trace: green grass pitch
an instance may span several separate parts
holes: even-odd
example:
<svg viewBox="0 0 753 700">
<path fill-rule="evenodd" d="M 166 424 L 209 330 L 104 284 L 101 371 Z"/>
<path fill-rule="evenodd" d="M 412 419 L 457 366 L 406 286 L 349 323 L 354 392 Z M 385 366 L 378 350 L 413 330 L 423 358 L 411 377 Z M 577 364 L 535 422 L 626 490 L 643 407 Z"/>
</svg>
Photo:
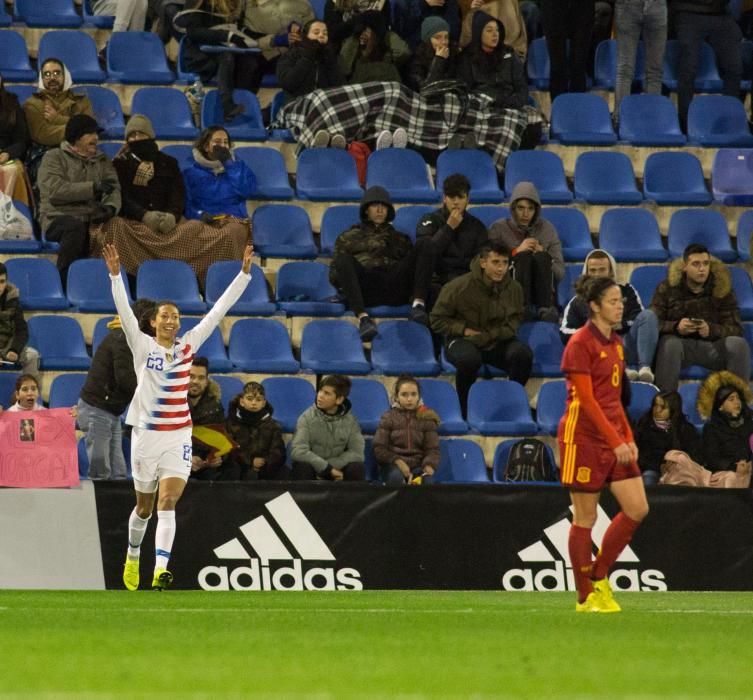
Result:
<svg viewBox="0 0 753 700">
<path fill-rule="evenodd" d="M 607 615 L 575 614 L 573 593 L 374 591 L 340 593 L 290 592 L 239 593 L 121 591 L 95 592 L 3 591 L 0 595 L 0 698 L 240 698 L 244 697 L 563 698 L 753 698 L 753 593 L 619 593 L 623 613 Z"/>
</svg>

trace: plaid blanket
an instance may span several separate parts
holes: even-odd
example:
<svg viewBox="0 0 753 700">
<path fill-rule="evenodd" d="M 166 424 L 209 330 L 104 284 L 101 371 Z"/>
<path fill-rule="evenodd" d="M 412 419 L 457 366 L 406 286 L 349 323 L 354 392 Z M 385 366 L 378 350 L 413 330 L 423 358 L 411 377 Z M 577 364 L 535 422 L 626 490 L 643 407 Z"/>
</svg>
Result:
<svg viewBox="0 0 753 700">
<path fill-rule="evenodd" d="M 534 108 L 519 110 L 501 110 L 493 108 L 491 97 L 476 93 L 461 95 L 453 90 L 427 99 L 398 82 L 368 82 L 332 88 L 319 89 L 292 101 L 281 108 L 271 128 L 290 129 L 301 147 L 312 147 L 315 133 L 320 130 L 343 134 L 348 142 L 375 138 L 383 130 L 393 131 L 399 127 L 406 128 L 410 145 L 437 151 L 445 150 L 452 135 L 473 133 L 479 146 L 491 154 L 498 170 L 502 171 L 508 154 L 518 148 L 523 132 L 527 125 L 542 120 Z"/>
</svg>

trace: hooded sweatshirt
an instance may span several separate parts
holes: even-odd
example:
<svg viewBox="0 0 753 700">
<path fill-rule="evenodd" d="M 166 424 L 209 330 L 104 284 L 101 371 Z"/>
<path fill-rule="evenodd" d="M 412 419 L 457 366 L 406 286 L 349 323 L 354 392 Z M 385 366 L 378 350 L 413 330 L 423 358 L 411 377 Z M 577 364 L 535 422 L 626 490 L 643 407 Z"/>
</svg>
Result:
<svg viewBox="0 0 753 700">
<path fill-rule="evenodd" d="M 462 49 L 470 43 L 471 39 L 473 18 L 477 12 L 483 12 L 499 20 L 505 26 L 505 37 L 508 44 L 520 55 L 525 56 L 528 46 L 525 23 L 520 8 L 519 0 L 487 0 L 479 10 L 469 10 L 463 20 L 459 44 Z"/>
<path fill-rule="evenodd" d="M 552 272 L 556 283 L 564 277 L 565 269 L 561 242 L 555 228 L 551 223 L 541 216 L 541 203 L 538 191 L 533 183 L 524 181 L 518 183 L 513 189 L 510 205 L 511 214 L 510 218 L 497 220 L 491 227 L 489 231 L 489 240 L 500 240 L 510 248 L 514 257 L 517 247 L 527 238 L 534 238 L 541 244 L 552 260 Z M 515 204 L 520 199 L 530 200 L 535 206 L 535 213 L 529 225 L 525 227 L 517 221 L 513 212 Z"/>
</svg>

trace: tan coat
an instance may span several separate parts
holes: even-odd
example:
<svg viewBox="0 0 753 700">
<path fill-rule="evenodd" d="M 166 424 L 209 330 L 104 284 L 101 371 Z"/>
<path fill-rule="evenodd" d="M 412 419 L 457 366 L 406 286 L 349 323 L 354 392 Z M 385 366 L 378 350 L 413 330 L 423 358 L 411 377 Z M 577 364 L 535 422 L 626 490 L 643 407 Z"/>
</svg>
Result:
<svg viewBox="0 0 753 700">
<path fill-rule="evenodd" d="M 25 116 L 31 140 L 37 144 L 50 147 L 57 147 L 63 142 L 66 125 L 71 117 L 78 114 L 85 114 L 94 117 L 93 109 L 88 97 L 84 95 L 75 94 L 70 90 L 63 90 L 55 96 L 42 89 L 27 99 L 23 106 Z M 44 107 L 47 102 L 51 103 L 59 113 L 49 121 L 44 116 Z"/>
<path fill-rule="evenodd" d="M 257 39 L 265 57 L 270 59 L 284 52 L 284 47 L 276 47 L 271 44 L 276 35 L 287 33 L 289 22 L 296 21 L 302 26 L 308 21 L 315 18 L 314 12 L 308 0 L 246 0 L 243 21 L 243 27 L 255 35 L 259 34 L 264 35 Z"/>
<path fill-rule="evenodd" d="M 527 38 L 525 26 L 519 6 L 518 0 L 491 0 L 478 9 L 500 21 L 505 29 L 505 36 L 504 43 L 513 48 L 518 55 L 525 56 L 527 52 Z M 477 10 L 469 9 L 463 20 L 459 44 L 462 49 L 470 43 L 472 35 L 472 24 L 473 16 Z"/>
</svg>

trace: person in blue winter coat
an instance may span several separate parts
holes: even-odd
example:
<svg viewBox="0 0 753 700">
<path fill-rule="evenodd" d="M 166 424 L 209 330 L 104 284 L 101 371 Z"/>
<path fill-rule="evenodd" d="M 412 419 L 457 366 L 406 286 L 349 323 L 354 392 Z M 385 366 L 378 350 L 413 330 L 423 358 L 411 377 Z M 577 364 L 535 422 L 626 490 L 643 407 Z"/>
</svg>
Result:
<svg viewBox="0 0 753 700">
<path fill-rule="evenodd" d="M 206 223 L 218 217 L 227 216 L 248 219 L 246 201 L 256 192 L 256 178 L 253 172 L 244 161 L 235 159 L 232 152 L 232 143 L 228 134 L 222 126 L 210 126 L 202 132 L 194 145 L 193 158 L 190 164 L 183 172 L 186 190 L 186 203 L 185 214 L 187 219 L 200 219 Z"/>
</svg>

